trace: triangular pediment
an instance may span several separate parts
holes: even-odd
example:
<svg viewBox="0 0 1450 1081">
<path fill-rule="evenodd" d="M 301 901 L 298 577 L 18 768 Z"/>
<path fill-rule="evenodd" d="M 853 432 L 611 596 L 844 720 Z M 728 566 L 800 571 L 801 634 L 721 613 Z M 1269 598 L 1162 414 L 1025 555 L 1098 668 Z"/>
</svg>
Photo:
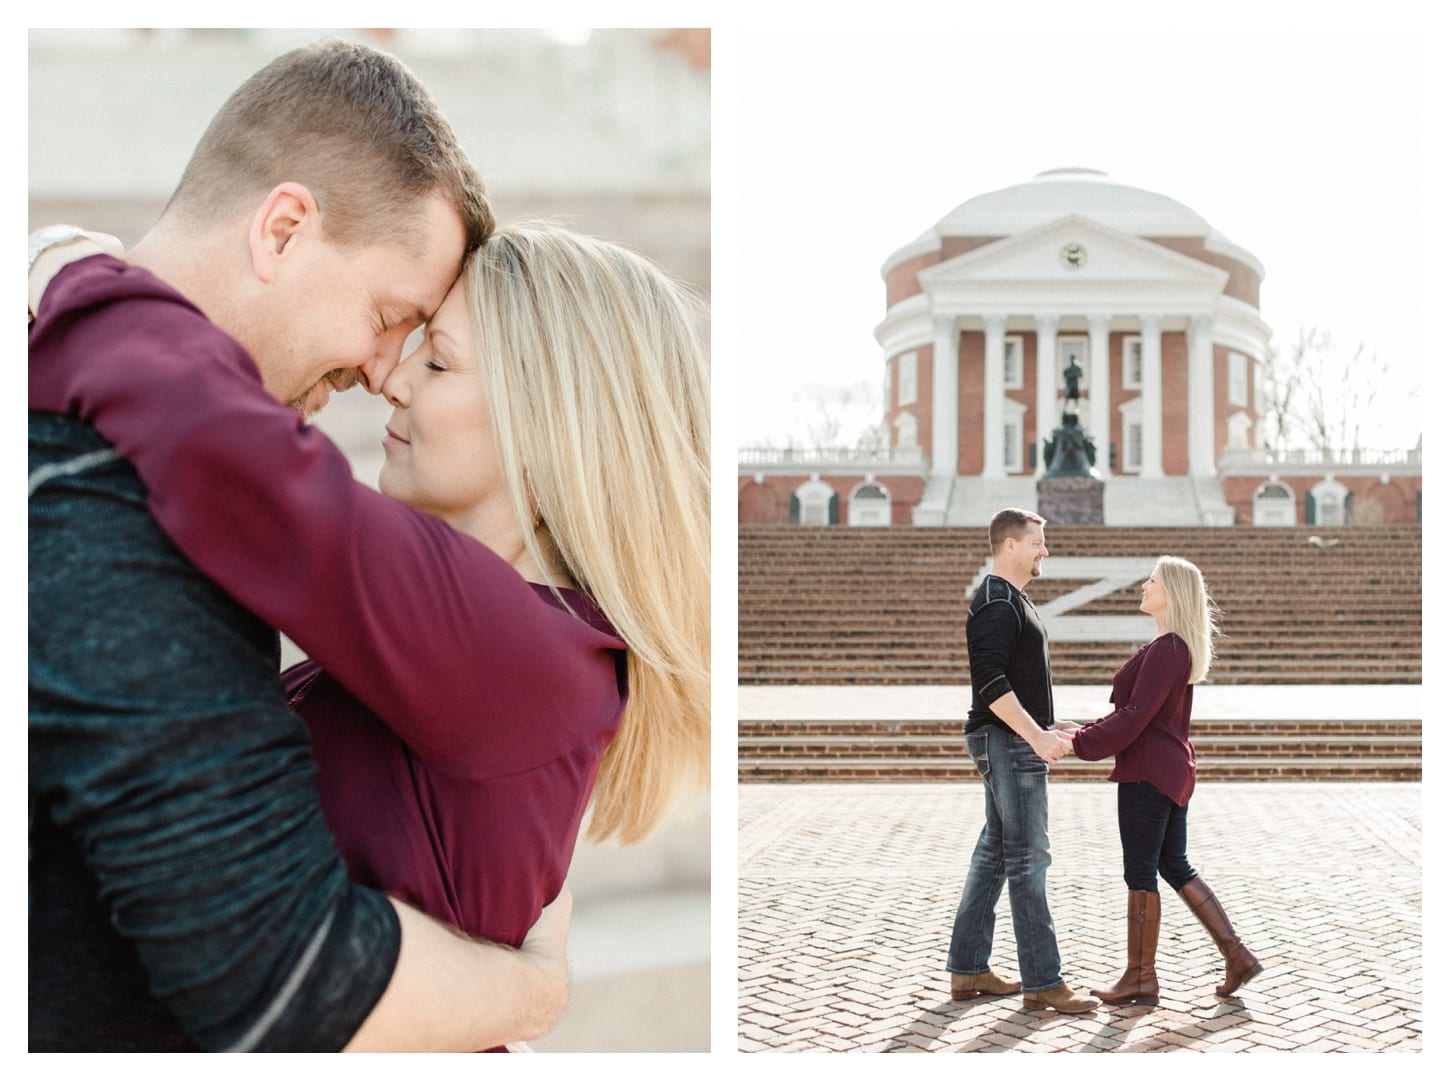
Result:
<svg viewBox="0 0 1450 1081">
<path fill-rule="evenodd" d="M 1122 232 L 1075 213 L 982 246 L 919 272 L 919 280 L 927 295 L 959 294 L 977 285 L 995 290 L 1005 286 L 1076 290 L 1086 287 L 1095 291 L 1115 284 L 1154 285 L 1176 289 L 1221 291 L 1228 279 L 1228 272 L 1147 240 Z"/>
</svg>

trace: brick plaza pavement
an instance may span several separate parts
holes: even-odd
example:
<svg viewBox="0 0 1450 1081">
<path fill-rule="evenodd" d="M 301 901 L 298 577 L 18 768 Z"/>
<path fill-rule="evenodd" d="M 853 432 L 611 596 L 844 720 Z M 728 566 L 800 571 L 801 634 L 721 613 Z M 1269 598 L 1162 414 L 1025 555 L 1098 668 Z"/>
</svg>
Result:
<svg viewBox="0 0 1450 1081">
<path fill-rule="evenodd" d="M 742 784 L 739 788 L 737 1048 L 741 1051 L 959 1052 L 964 1051 L 1422 1051 L 1420 783 L 1200 783 L 1190 806 L 1188 855 L 1266 969 L 1230 1000 L 1212 994 L 1224 967 L 1207 934 L 1165 883 L 1158 962 L 1161 996 L 1158 1007 L 1102 1006 L 1082 1016 L 1023 1010 L 1020 996 L 952 1002 L 944 965 L 951 924 L 982 817 L 980 784 Z M 1121 877 L 1113 784 L 1059 783 L 1049 787 L 1053 861 L 1048 896 L 1068 982 L 1083 989 L 1115 980 L 1124 965 L 1126 892 Z M 997 908 L 993 968 L 1011 979 L 1019 974 L 1006 889 Z"/>
</svg>

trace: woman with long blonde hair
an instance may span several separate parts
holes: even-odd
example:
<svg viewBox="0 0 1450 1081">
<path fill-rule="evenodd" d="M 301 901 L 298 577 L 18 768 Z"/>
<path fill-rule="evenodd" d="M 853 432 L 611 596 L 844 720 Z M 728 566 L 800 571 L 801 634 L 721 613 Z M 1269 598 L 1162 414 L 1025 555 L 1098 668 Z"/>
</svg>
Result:
<svg viewBox="0 0 1450 1081">
<path fill-rule="evenodd" d="M 1263 969 L 1237 935 L 1214 894 L 1187 859 L 1186 812 L 1196 781 L 1196 757 L 1189 735 L 1194 685 L 1205 679 L 1213 660 L 1213 641 L 1217 634 L 1216 611 L 1197 566 L 1177 557 L 1163 556 L 1141 588 L 1141 610 L 1154 618 L 1158 634 L 1115 673 L 1110 699 L 1115 712 L 1073 731 L 1073 754 L 1090 761 L 1116 756 L 1110 779 L 1118 783 L 1118 819 L 1128 897 L 1128 961 L 1126 971 L 1112 987 L 1092 992 L 1104 1002 L 1157 1005 L 1159 989 L 1155 966 L 1161 912 L 1156 878 L 1162 874 L 1208 931 L 1225 960 L 1227 974 L 1215 993 L 1227 997 Z"/>
<path fill-rule="evenodd" d="M 709 707 L 709 411 L 702 308 L 697 299 L 647 261 L 623 247 L 545 226 L 524 226 L 498 233 L 475 255 L 466 272 L 470 321 L 493 414 L 501 467 L 516 521 L 535 521 L 521 536 L 531 559 L 593 598 L 627 644 L 628 698 L 619 729 L 603 759 L 591 806 L 590 838 L 638 841 L 657 826 L 678 792 L 708 781 Z"/>
<path fill-rule="evenodd" d="M 620 246 L 542 224 L 501 230 L 475 252 L 411 352 L 374 385 L 391 404 L 378 492 L 354 481 L 346 458 L 323 434 L 266 394 L 246 354 L 199 358 L 183 374 L 159 361 L 116 373 L 79 356 L 63 378 L 65 401 L 127 455 L 147 484 L 156 521 L 203 573 L 296 643 L 311 659 L 283 673 L 290 702 L 309 724 L 324 812 L 353 878 L 390 892 L 477 937 L 516 946 L 561 890 L 587 810 L 591 838 L 636 842 L 658 827 L 677 799 L 707 784 L 709 750 L 709 417 L 704 305 L 652 263 Z"/>
</svg>

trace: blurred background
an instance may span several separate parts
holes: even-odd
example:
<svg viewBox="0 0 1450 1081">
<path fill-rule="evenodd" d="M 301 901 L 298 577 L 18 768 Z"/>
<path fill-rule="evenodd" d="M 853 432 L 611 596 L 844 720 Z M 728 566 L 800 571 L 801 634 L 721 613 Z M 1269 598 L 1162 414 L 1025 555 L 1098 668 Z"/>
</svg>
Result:
<svg viewBox="0 0 1450 1081">
<path fill-rule="evenodd" d="M 156 221 L 204 127 L 227 96 L 253 72 L 286 50 L 325 37 L 368 42 L 401 58 L 431 91 L 484 178 L 500 225 L 541 217 L 630 246 L 708 296 L 710 285 L 710 37 L 704 29 L 519 30 L 359 29 L 111 29 L 29 31 L 29 229 L 65 221 L 116 234 L 129 248 Z M 709 806 L 705 800 L 679 811 L 661 832 L 637 847 L 580 844 L 569 880 L 576 901 L 569 953 L 573 978 L 570 1004 L 556 1030 L 533 1046 L 539 1051 L 701 1051 L 709 1049 Z M 376 484 L 387 404 L 356 389 L 335 397 L 316 423 L 347 452 L 359 481 Z M 300 655 L 286 642 L 284 664 Z"/>
</svg>

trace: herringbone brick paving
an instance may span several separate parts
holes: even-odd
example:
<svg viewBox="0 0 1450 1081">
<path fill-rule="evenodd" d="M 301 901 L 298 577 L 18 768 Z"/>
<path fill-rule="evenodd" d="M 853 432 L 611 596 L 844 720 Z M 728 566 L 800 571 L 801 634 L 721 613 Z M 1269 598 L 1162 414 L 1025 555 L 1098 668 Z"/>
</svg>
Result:
<svg viewBox="0 0 1450 1081">
<path fill-rule="evenodd" d="M 1162 998 L 1157 1008 L 1104 1006 L 1076 1017 L 1022 1009 L 1020 996 L 952 1003 L 944 964 L 951 923 L 983 812 L 979 783 L 952 784 L 760 784 L 739 786 L 738 1048 L 742 1051 L 958 1052 L 963 1051 L 1421 1051 L 1421 786 L 1417 783 L 1199 783 L 1189 813 L 1189 858 L 1219 897 L 1241 935 L 1265 964 L 1265 971 L 1229 1000 L 1213 996 L 1223 965 L 1205 931 L 1165 884 L 1158 966 Z M 1067 980 L 1080 989 L 1116 979 L 1124 963 L 1126 899 L 1115 820 L 1115 785 L 1052 785 L 1049 896 Z M 992 966 L 1001 974 L 1018 976 L 1008 896 L 999 905 Z"/>
</svg>

